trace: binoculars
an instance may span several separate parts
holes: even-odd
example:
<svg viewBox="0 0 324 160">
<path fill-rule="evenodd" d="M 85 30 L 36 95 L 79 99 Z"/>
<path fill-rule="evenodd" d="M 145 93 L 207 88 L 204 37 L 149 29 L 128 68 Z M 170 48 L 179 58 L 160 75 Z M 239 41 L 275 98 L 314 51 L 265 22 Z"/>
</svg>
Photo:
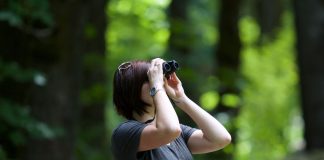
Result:
<svg viewBox="0 0 324 160">
<path fill-rule="evenodd" d="M 167 61 L 162 64 L 163 71 L 163 75 L 164 73 L 167 78 L 171 73 L 172 73 L 179 69 L 179 64 L 174 60 L 170 60 L 172 61 Z"/>
</svg>

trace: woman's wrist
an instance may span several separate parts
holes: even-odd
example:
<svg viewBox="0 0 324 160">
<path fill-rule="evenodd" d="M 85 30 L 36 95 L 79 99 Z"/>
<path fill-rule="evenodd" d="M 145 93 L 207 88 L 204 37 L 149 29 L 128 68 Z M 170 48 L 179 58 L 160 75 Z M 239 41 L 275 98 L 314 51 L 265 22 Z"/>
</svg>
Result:
<svg viewBox="0 0 324 160">
<path fill-rule="evenodd" d="M 185 95 L 178 98 L 174 99 L 173 100 L 173 101 L 176 105 L 180 107 L 186 104 L 187 104 L 187 103 L 190 99 Z"/>
<path fill-rule="evenodd" d="M 162 87 L 157 87 L 159 88 L 153 87 L 150 89 L 150 94 L 153 98 L 159 91 L 164 91 L 165 92 L 164 88 Z"/>
<path fill-rule="evenodd" d="M 164 88 L 163 85 L 164 87 L 164 83 L 162 82 L 152 82 L 151 84 L 150 82 L 150 87 L 153 88 L 153 87 L 158 88 Z"/>
</svg>

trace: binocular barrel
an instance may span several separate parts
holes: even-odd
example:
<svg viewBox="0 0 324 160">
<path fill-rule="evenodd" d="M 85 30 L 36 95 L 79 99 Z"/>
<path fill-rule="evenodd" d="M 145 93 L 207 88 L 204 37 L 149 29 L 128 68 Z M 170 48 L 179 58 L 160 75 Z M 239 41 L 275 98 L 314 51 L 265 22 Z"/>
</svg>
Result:
<svg viewBox="0 0 324 160">
<path fill-rule="evenodd" d="M 172 61 L 167 61 L 162 64 L 163 69 L 163 73 L 167 76 L 179 69 L 179 64 L 174 60 L 170 60 Z"/>
</svg>

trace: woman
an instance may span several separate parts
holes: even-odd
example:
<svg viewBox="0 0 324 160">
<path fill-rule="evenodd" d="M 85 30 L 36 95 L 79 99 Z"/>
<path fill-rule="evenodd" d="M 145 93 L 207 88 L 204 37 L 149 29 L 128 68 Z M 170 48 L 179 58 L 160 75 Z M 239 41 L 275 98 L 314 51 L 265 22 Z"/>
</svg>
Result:
<svg viewBox="0 0 324 160">
<path fill-rule="evenodd" d="M 142 61 L 132 61 L 121 64 L 116 71 L 114 77 L 114 86 L 113 97 L 114 103 L 119 114 L 129 120 L 121 124 L 114 130 L 112 137 L 112 149 L 114 157 L 118 160 L 153 159 L 163 159 L 174 160 L 178 159 L 187 160 L 192 159 L 192 154 L 198 154 L 210 152 L 218 150 L 229 144 L 231 140 L 231 136 L 223 126 L 212 116 L 187 97 L 180 81 L 174 72 L 167 79 L 163 74 L 162 63 L 165 61 L 157 57 L 150 62 Z M 190 116 L 197 125 L 199 129 L 193 128 L 180 124 L 176 112 L 171 103 L 170 99 L 183 111 Z"/>
</svg>

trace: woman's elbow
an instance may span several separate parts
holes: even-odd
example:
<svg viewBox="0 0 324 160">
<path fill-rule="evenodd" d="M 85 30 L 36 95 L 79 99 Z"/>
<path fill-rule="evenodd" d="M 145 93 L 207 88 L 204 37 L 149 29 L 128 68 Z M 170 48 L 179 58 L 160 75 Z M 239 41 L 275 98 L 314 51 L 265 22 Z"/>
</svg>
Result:
<svg viewBox="0 0 324 160">
<path fill-rule="evenodd" d="M 231 135 L 228 133 L 227 135 L 223 137 L 223 143 L 224 147 L 230 144 L 232 140 Z"/>
<path fill-rule="evenodd" d="M 173 138 L 175 139 L 180 136 L 182 131 L 180 127 L 179 125 L 179 127 L 175 127 L 169 130 L 169 134 L 172 135 Z"/>
<path fill-rule="evenodd" d="M 214 151 L 219 150 L 226 147 L 226 146 L 230 144 L 232 139 L 230 134 L 227 134 L 223 135 L 212 141 L 211 140 L 212 147 L 211 145 L 211 150 Z"/>
<path fill-rule="evenodd" d="M 182 131 L 180 127 L 180 126 L 178 127 L 168 127 L 161 130 L 160 133 L 161 134 L 164 136 L 170 137 L 167 139 L 173 140 L 180 136 L 180 135 Z"/>
<path fill-rule="evenodd" d="M 221 148 L 223 148 L 230 144 L 232 140 L 231 136 L 229 133 L 221 137 L 218 143 L 218 146 Z"/>
</svg>

